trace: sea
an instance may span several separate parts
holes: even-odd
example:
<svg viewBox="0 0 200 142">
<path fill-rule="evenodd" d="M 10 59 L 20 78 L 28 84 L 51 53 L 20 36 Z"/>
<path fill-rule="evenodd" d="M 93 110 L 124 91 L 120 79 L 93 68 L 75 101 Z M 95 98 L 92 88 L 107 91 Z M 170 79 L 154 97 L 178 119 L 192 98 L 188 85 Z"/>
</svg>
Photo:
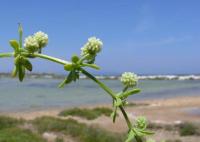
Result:
<svg viewBox="0 0 200 142">
<path fill-rule="evenodd" d="M 34 76 L 26 78 L 22 83 L 15 79 L 5 76 L 0 76 L 0 112 L 7 112 L 30 111 L 48 109 L 52 109 L 72 107 L 78 106 L 102 104 L 110 104 L 112 101 L 109 95 L 105 92 L 96 84 L 91 80 L 84 77 L 81 79 L 66 86 L 62 89 L 58 88 L 58 84 L 62 81 L 62 79 L 49 75 L 45 75 L 41 77 Z M 182 76 L 176 76 L 172 75 L 162 76 L 141 76 L 137 87 L 141 89 L 141 93 L 133 95 L 129 97 L 128 101 L 147 100 L 164 99 L 177 97 L 188 96 L 200 96 L 200 77 L 192 75 Z M 123 86 L 120 82 L 119 77 L 115 76 L 105 77 L 101 76 L 97 76 L 100 80 L 113 90 L 116 93 L 122 90 Z"/>
</svg>

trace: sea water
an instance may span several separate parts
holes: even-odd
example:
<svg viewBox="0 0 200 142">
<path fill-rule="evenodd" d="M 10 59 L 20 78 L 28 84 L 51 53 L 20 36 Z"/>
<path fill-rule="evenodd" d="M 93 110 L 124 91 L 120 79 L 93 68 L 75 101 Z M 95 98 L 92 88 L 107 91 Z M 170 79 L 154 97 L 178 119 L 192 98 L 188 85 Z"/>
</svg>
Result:
<svg viewBox="0 0 200 142">
<path fill-rule="evenodd" d="M 63 80 L 59 79 L 25 79 L 21 84 L 18 80 L 9 78 L 0 78 L 0 112 L 17 111 L 25 111 L 45 109 L 69 107 L 85 105 L 104 104 L 111 103 L 111 99 L 110 96 L 90 80 L 86 79 L 80 80 L 74 83 L 67 85 L 62 89 L 60 89 L 56 86 Z M 143 91 L 139 94 L 134 95 L 129 98 L 130 101 L 139 100 L 146 100 L 167 98 L 171 98 L 181 96 L 200 96 L 200 80 L 140 80 L 138 86 Z M 116 92 L 120 91 L 123 87 L 119 80 L 100 80 Z"/>
</svg>

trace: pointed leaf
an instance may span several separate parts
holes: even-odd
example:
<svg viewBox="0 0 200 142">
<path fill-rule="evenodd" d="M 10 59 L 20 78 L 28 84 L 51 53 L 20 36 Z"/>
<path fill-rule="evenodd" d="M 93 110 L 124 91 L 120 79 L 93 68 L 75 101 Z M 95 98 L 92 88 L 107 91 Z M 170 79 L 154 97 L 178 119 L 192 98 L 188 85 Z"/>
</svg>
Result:
<svg viewBox="0 0 200 142">
<path fill-rule="evenodd" d="M 154 133 L 154 132 L 146 130 L 141 130 L 140 132 L 144 134 L 145 135 L 153 135 Z"/>
<path fill-rule="evenodd" d="M 17 66 L 14 66 L 14 68 L 12 72 L 12 77 L 16 77 L 18 72 L 18 70 Z"/>
<path fill-rule="evenodd" d="M 120 97 L 120 98 L 124 99 L 131 95 L 136 94 L 140 92 L 140 89 L 134 89 L 127 91 L 123 93 Z"/>
<path fill-rule="evenodd" d="M 131 129 L 128 134 L 128 136 L 125 142 L 130 142 L 135 138 L 135 134 Z"/>
<path fill-rule="evenodd" d="M 19 49 L 19 44 L 17 40 L 10 40 L 9 42 L 11 46 L 11 48 L 12 46 L 14 50 L 16 53 Z"/>
<path fill-rule="evenodd" d="M 66 83 L 67 79 L 67 76 L 58 86 L 59 88 L 63 88 Z"/>
<path fill-rule="evenodd" d="M 15 57 L 14 61 L 15 65 L 21 64 L 20 63 L 20 56 L 18 55 L 19 56 Z"/>
<path fill-rule="evenodd" d="M 25 67 L 19 64 L 19 73 L 18 71 L 19 80 L 22 82 L 24 78 L 25 74 Z"/>
<path fill-rule="evenodd" d="M 22 40 L 23 32 L 22 25 L 19 23 L 18 31 L 19 35 L 19 48 L 22 48 Z"/>
<path fill-rule="evenodd" d="M 22 58 L 22 63 L 27 70 L 32 71 L 32 66 L 31 62 L 27 59 L 26 58 Z"/>
<path fill-rule="evenodd" d="M 114 124 L 116 119 L 117 113 L 117 107 L 115 107 L 115 110 L 111 113 L 111 117 L 113 121 Z"/>
<path fill-rule="evenodd" d="M 100 70 L 100 67 L 95 64 L 89 64 L 86 63 L 82 64 L 82 66 L 87 67 L 94 68 L 92 69 Z"/>
<path fill-rule="evenodd" d="M 72 70 L 65 79 L 60 83 L 58 87 L 61 88 L 65 87 L 63 86 L 70 83 L 73 81 L 73 75 Z"/>
</svg>

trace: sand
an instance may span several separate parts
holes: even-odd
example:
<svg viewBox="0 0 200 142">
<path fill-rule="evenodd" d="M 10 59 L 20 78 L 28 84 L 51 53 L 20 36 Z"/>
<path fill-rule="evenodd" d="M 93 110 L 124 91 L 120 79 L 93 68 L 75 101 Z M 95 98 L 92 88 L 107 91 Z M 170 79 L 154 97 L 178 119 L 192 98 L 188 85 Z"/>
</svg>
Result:
<svg viewBox="0 0 200 142">
<path fill-rule="evenodd" d="M 196 115 L 188 115 L 184 109 L 189 108 L 199 108 L 200 110 L 200 96 L 198 97 L 180 97 L 165 99 L 156 100 L 138 101 L 132 102 L 138 104 L 138 106 L 134 107 L 126 107 L 126 109 L 129 113 L 129 114 L 133 116 L 142 115 L 148 116 L 147 117 L 152 120 L 159 119 L 166 121 L 181 120 L 199 120 L 200 116 Z M 52 116 L 57 116 L 57 114 L 64 108 L 56 108 L 54 109 L 39 110 L 33 111 L 11 112 L 6 113 L 6 112 L 0 113 L 1 114 L 3 114 L 15 117 L 21 117 L 25 119 L 33 119 L 37 117 L 45 115 Z M 105 105 L 101 104 L 103 105 L 84 106 L 82 107 L 88 108 L 97 107 L 101 106 L 110 107 L 110 105 Z"/>
</svg>

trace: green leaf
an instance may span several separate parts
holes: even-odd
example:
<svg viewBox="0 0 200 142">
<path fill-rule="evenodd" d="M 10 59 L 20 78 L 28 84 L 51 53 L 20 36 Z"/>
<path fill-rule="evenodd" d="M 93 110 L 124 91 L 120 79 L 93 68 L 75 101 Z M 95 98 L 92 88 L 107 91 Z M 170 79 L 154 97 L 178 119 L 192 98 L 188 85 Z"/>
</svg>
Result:
<svg viewBox="0 0 200 142">
<path fill-rule="evenodd" d="M 22 25 L 19 23 L 18 31 L 19 35 L 19 47 L 22 48 L 22 40 L 23 32 Z"/>
<path fill-rule="evenodd" d="M 9 42 L 11 46 L 11 48 L 12 46 L 14 50 L 16 53 L 19 49 L 19 44 L 17 40 L 10 40 Z"/>
<path fill-rule="evenodd" d="M 80 75 L 79 76 L 79 71 L 74 71 L 74 79 L 73 80 L 75 81 L 79 79 Z"/>
<path fill-rule="evenodd" d="M 124 99 L 131 95 L 133 95 L 138 93 L 142 90 L 138 89 L 133 89 L 128 91 L 127 91 L 123 93 L 120 97 L 120 98 Z"/>
<path fill-rule="evenodd" d="M 73 75 L 72 70 L 67 77 L 60 83 L 58 87 L 61 88 L 65 87 L 63 86 L 70 83 L 73 81 Z"/>
<path fill-rule="evenodd" d="M 17 66 L 14 66 L 14 68 L 12 72 L 12 77 L 16 77 L 18 72 L 18 70 Z"/>
<path fill-rule="evenodd" d="M 16 56 L 18 57 L 15 57 L 14 61 L 15 65 L 21 64 L 20 63 L 20 55 Z"/>
<path fill-rule="evenodd" d="M 135 134 L 131 129 L 128 134 L 128 136 L 125 142 L 130 142 L 135 138 Z"/>
<path fill-rule="evenodd" d="M 67 81 L 67 76 L 58 86 L 59 88 L 63 88 Z"/>
<path fill-rule="evenodd" d="M 153 135 L 154 133 L 154 132 L 146 130 L 138 130 L 144 135 Z"/>
<path fill-rule="evenodd" d="M 111 117 L 113 121 L 114 124 L 116 119 L 117 113 L 117 108 L 116 106 L 114 110 L 111 114 Z"/>
<path fill-rule="evenodd" d="M 19 68 L 18 74 L 20 82 L 21 81 L 22 82 L 24 78 L 25 74 L 25 67 L 24 66 L 19 64 L 18 66 Z"/>
<path fill-rule="evenodd" d="M 100 67 L 95 64 L 89 64 L 86 63 L 82 64 L 82 66 L 87 67 L 94 68 L 92 69 L 100 70 Z"/>
<path fill-rule="evenodd" d="M 32 71 L 32 66 L 31 62 L 27 59 L 26 58 L 22 58 L 21 61 L 24 66 L 27 70 Z"/>
</svg>

